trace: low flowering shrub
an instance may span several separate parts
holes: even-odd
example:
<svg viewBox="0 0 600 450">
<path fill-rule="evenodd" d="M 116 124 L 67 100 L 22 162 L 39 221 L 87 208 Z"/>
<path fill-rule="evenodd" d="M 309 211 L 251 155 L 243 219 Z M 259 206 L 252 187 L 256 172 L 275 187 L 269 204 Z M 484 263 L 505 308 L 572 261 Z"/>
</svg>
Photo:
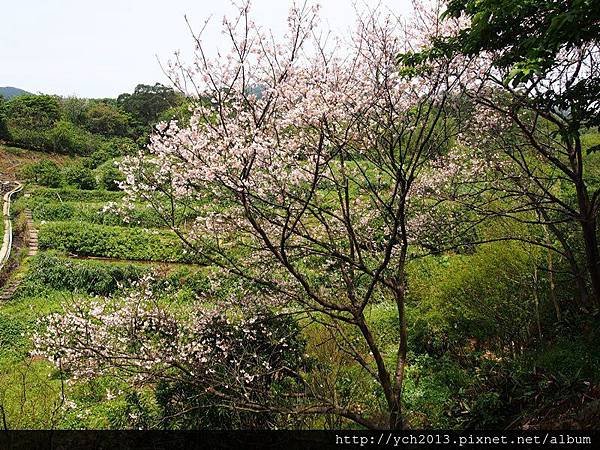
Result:
<svg viewBox="0 0 600 450">
<path fill-rule="evenodd" d="M 161 422 L 175 428 L 262 428 L 275 426 L 276 412 L 285 409 L 297 396 L 287 395 L 298 388 L 298 373 L 303 367 L 304 344 L 299 335 L 299 328 L 289 316 L 280 317 L 267 310 L 246 311 L 241 315 L 227 314 L 223 311 L 195 309 L 181 317 L 159 305 L 151 288 L 152 278 L 144 277 L 125 298 L 79 300 L 60 313 L 54 313 L 41 320 L 38 333 L 34 338 L 35 348 L 34 353 L 49 358 L 74 379 L 95 377 L 111 374 L 127 378 L 136 386 L 149 386 L 155 389 L 156 400 L 161 409 Z"/>
</svg>

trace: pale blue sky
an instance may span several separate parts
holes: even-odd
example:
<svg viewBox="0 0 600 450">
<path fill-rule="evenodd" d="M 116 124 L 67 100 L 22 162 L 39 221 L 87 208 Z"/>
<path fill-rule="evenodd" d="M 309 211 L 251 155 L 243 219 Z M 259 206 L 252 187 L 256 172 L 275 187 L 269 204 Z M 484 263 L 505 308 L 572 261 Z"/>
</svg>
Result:
<svg viewBox="0 0 600 450">
<path fill-rule="evenodd" d="M 32 92 L 89 97 L 113 97 L 132 90 L 139 83 L 167 82 L 156 59 L 167 61 L 175 50 L 181 50 L 184 55 L 194 47 L 184 21 L 184 14 L 188 15 L 192 24 L 198 29 L 210 15 L 213 26 L 207 29 L 203 39 L 208 48 L 218 46 L 221 38 L 217 28 L 222 18 L 231 8 L 231 1 L 224 0 L 0 0 L 0 86 L 15 86 Z M 284 29 L 287 12 L 292 0 L 253 0 L 254 20 L 263 27 L 274 29 L 276 35 Z M 321 0 L 321 19 L 335 31 L 345 31 L 354 23 L 355 12 L 352 0 Z M 410 10 L 410 0 L 359 0 L 359 5 L 375 6 L 380 4 L 398 15 Z"/>
</svg>

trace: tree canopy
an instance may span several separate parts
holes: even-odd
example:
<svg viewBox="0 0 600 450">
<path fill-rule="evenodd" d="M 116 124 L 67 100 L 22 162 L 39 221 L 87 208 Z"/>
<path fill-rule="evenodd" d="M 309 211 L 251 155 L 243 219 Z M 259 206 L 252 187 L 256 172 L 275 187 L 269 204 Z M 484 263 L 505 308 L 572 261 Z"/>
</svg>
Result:
<svg viewBox="0 0 600 450">
<path fill-rule="evenodd" d="M 138 84 L 132 94 L 126 93 L 119 95 L 117 102 L 121 107 L 144 125 L 148 125 L 156 121 L 160 114 L 170 108 L 179 105 L 183 99 L 182 95 L 177 94 L 173 88 L 165 86 L 159 82 L 154 85 Z"/>
</svg>

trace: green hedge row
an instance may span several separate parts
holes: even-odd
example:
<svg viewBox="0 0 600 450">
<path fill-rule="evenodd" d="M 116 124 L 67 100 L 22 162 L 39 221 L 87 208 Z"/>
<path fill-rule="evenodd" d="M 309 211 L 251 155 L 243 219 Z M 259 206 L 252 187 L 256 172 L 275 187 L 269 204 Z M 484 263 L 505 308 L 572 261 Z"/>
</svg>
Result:
<svg viewBox="0 0 600 450">
<path fill-rule="evenodd" d="M 140 228 L 127 228 L 75 222 L 49 222 L 41 225 L 39 231 L 39 244 L 41 249 L 53 249 L 72 253 L 83 256 L 98 256 L 119 259 L 189 263 L 197 262 L 198 258 L 186 251 L 182 243 L 174 233 L 167 231 L 151 230 Z"/>
<path fill-rule="evenodd" d="M 140 226 L 148 228 L 160 228 L 165 226 L 165 222 L 152 210 L 144 208 L 137 208 L 128 212 L 127 219 L 114 212 L 108 211 L 103 211 L 105 204 L 99 203 L 63 202 L 33 201 L 35 202 L 28 202 L 28 207 L 31 209 L 34 220 L 39 221 L 68 221 L 72 220 L 97 224 L 113 226 L 123 226 L 125 227 Z"/>
<path fill-rule="evenodd" d="M 64 290 L 72 292 L 79 292 L 94 295 L 110 295 L 119 289 L 119 285 L 127 286 L 132 282 L 139 279 L 148 272 L 149 268 L 131 264 L 117 263 L 109 264 L 97 261 L 73 260 L 59 256 L 50 252 L 43 252 L 34 257 L 26 277 L 24 287 L 25 291 L 36 290 L 40 288 L 47 289 Z"/>
<path fill-rule="evenodd" d="M 32 198 L 45 199 L 62 202 L 71 201 L 94 202 L 101 202 L 118 201 L 122 199 L 125 193 L 118 191 L 92 190 L 82 190 L 71 188 L 57 188 L 35 187 L 29 191 L 32 197 Z"/>
<path fill-rule="evenodd" d="M 127 212 L 127 218 L 113 211 L 103 211 L 106 203 L 67 202 L 51 201 L 41 198 L 21 199 L 15 210 L 20 210 L 24 208 L 30 208 L 35 221 L 68 221 L 72 220 L 112 226 L 156 228 L 163 228 L 167 226 L 164 220 L 153 209 L 142 206 L 137 206 Z M 185 220 L 194 220 L 195 212 L 189 209 L 184 213 L 177 213 L 177 224 Z"/>
</svg>

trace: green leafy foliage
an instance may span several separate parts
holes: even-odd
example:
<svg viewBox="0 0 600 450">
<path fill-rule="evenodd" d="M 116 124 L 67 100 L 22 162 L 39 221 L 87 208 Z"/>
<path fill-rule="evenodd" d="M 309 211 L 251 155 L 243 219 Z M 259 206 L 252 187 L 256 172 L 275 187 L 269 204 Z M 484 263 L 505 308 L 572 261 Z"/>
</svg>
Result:
<svg viewBox="0 0 600 450">
<path fill-rule="evenodd" d="M 9 138 L 9 133 L 6 121 L 7 121 L 6 103 L 3 97 L 0 94 L 0 139 L 5 140 Z"/>
<path fill-rule="evenodd" d="M 97 100 L 82 99 L 74 97 L 62 98 L 56 96 L 27 94 L 14 97 L 8 101 L 2 100 L 0 104 L 0 138 L 18 146 L 39 151 L 60 153 L 72 155 L 90 155 L 98 152 L 107 153 L 113 157 L 131 153 L 136 146 L 134 140 L 118 141 L 126 137 L 145 140 L 149 125 L 155 121 L 160 113 L 166 109 L 177 106 L 184 100 L 171 89 L 157 86 L 139 90 L 137 94 L 132 94 L 133 98 L 124 103 L 139 115 L 135 120 L 120 105 L 117 101 L 109 99 Z"/>
<path fill-rule="evenodd" d="M 148 272 L 148 268 L 127 264 L 105 264 L 95 261 L 82 261 L 65 258 L 51 252 L 44 252 L 35 257 L 32 262 L 25 280 L 25 285 L 22 289 L 21 295 L 25 295 L 29 292 L 50 289 L 75 293 L 84 293 L 94 295 L 111 295 L 121 288 L 128 286 L 131 282 L 139 279 Z"/>
<path fill-rule="evenodd" d="M 46 148 L 52 150 L 53 152 L 74 155 L 87 155 L 95 151 L 100 145 L 101 140 L 69 122 L 61 120 L 55 124 L 55 126 L 47 132 L 48 146 Z"/>
<path fill-rule="evenodd" d="M 567 49 L 598 38 L 597 27 L 600 17 L 600 10 L 593 0 L 581 0 L 573 2 L 565 2 L 530 0 L 504 0 L 500 1 L 484 0 L 450 0 L 445 16 L 458 17 L 463 13 L 472 19 L 471 26 L 460 35 L 456 43 L 458 48 L 468 54 L 474 54 L 484 50 L 503 50 L 497 61 L 502 66 L 514 66 L 527 79 L 529 71 L 538 73 L 548 69 L 556 55 L 562 49 Z"/>
<path fill-rule="evenodd" d="M 427 66 L 428 61 L 458 55 L 471 56 L 486 53 L 492 57 L 494 65 L 506 73 L 505 81 L 516 85 L 543 79 L 555 69 L 561 53 L 583 48 L 590 43 L 598 43 L 598 25 L 600 21 L 600 8 L 595 0 L 559 1 L 545 0 L 450 0 L 441 19 L 467 17 L 471 23 L 456 36 L 435 39 L 430 46 L 419 51 L 399 55 L 399 61 L 405 74 L 410 75 Z M 569 83 L 565 92 L 545 89 L 535 94 L 535 103 L 549 111 L 560 109 L 570 111 L 571 117 L 584 127 L 598 126 L 600 122 L 594 105 L 600 93 L 600 81 L 596 72 L 591 72 L 589 76 Z M 529 96 L 533 99 L 533 91 L 529 90 Z"/>
<path fill-rule="evenodd" d="M 153 209 L 140 205 L 129 208 L 126 215 L 121 214 L 110 209 L 105 210 L 106 203 L 78 201 L 61 201 L 56 198 L 36 197 L 25 199 L 20 199 L 15 205 L 15 211 L 20 211 L 26 207 L 31 210 L 34 221 L 71 221 L 83 223 L 87 222 L 96 224 L 128 227 L 165 228 L 165 221 Z M 193 211 L 190 210 L 188 215 L 182 214 L 178 220 L 193 219 Z"/>
<path fill-rule="evenodd" d="M 124 177 L 117 167 L 109 161 L 98 169 L 98 183 L 100 187 L 109 191 L 120 191 L 119 183 L 124 181 Z"/>
<path fill-rule="evenodd" d="M 49 160 L 42 160 L 42 161 L 25 166 L 22 170 L 22 175 L 27 179 L 34 181 L 36 184 L 47 187 L 54 188 L 61 186 L 63 180 L 60 167 L 55 163 Z"/>
<path fill-rule="evenodd" d="M 305 343 L 296 322 L 288 316 L 278 316 L 266 310 L 257 321 L 246 322 L 242 328 L 238 327 L 235 322 L 218 315 L 205 325 L 202 335 L 205 342 L 213 343 L 214 355 L 219 354 L 218 343 L 224 341 L 230 344 L 228 358 L 213 358 L 210 354 L 206 357 L 214 361 L 212 376 L 221 377 L 227 382 L 228 378 L 237 373 L 240 361 L 261 368 L 267 364 L 273 368 L 285 367 L 292 371 L 302 370 L 304 366 L 303 356 Z M 155 397 L 160 409 L 161 422 L 171 429 L 268 429 L 277 424 L 278 418 L 274 413 L 245 411 L 233 411 L 223 405 L 223 399 L 209 391 L 199 393 L 192 374 L 188 380 L 183 379 L 171 381 L 164 380 L 158 383 L 155 390 Z M 270 377 L 261 377 L 256 383 L 249 385 L 245 394 L 231 390 L 231 396 L 242 395 L 245 402 L 249 399 L 263 403 L 280 402 L 286 403 L 285 397 L 276 396 L 277 391 L 285 391 L 290 380 Z"/>
<path fill-rule="evenodd" d="M 95 202 L 104 202 L 117 201 L 121 200 L 124 194 L 123 192 L 115 192 L 100 190 L 81 190 L 70 188 L 65 188 L 55 189 L 37 186 L 29 190 L 32 196 L 41 199 L 47 199 L 53 201 L 79 201 L 86 202 L 90 201 Z"/>
<path fill-rule="evenodd" d="M 418 351 L 438 352 L 461 347 L 467 339 L 473 339 L 477 342 L 486 342 L 488 346 L 502 348 L 511 341 L 521 341 L 528 334 L 528 325 L 533 319 L 534 306 L 532 302 L 534 297 L 533 270 L 532 249 L 504 242 L 480 247 L 473 255 L 460 255 L 438 258 L 431 258 L 411 268 L 411 307 L 409 312 L 414 322 L 412 336 L 413 344 Z"/>
<path fill-rule="evenodd" d="M 42 95 L 24 95 L 13 98 L 6 104 L 9 127 L 14 128 L 45 130 L 51 129 L 60 118 L 60 104 L 58 99 L 54 96 Z"/>
<path fill-rule="evenodd" d="M 182 102 L 182 97 L 171 88 L 156 82 L 155 86 L 140 84 L 136 86 L 133 93 L 129 94 L 128 93 L 122 94 L 117 98 L 117 104 L 130 114 L 143 125 L 146 126 L 156 121 L 160 114 L 172 107 L 176 106 Z"/>
<path fill-rule="evenodd" d="M 103 102 L 95 102 L 89 106 L 85 112 L 84 119 L 85 126 L 88 131 L 106 136 L 125 136 L 129 131 L 129 126 L 130 118 L 116 107 Z"/>
<path fill-rule="evenodd" d="M 52 249 L 69 252 L 84 256 L 99 256 L 119 259 L 174 262 L 193 262 L 198 259 L 184 249 L 180 240 L 172 232 L 134 228 L 115 227 L 91 224 L 84 226 L 75 222 L 53 222 L 40 225 L 39 236 L 40 249 Z"/>
<path fill-rule="evenodd" d="M 67 185 L 72 186 L 79 189 L 90 190 L 95 189 L 96 185 L 96 181 L 93 173 L 90 169 L 80 164 L 75 165 L 67 166 L 64 171 L 64 178 Z"/>
</svg>

